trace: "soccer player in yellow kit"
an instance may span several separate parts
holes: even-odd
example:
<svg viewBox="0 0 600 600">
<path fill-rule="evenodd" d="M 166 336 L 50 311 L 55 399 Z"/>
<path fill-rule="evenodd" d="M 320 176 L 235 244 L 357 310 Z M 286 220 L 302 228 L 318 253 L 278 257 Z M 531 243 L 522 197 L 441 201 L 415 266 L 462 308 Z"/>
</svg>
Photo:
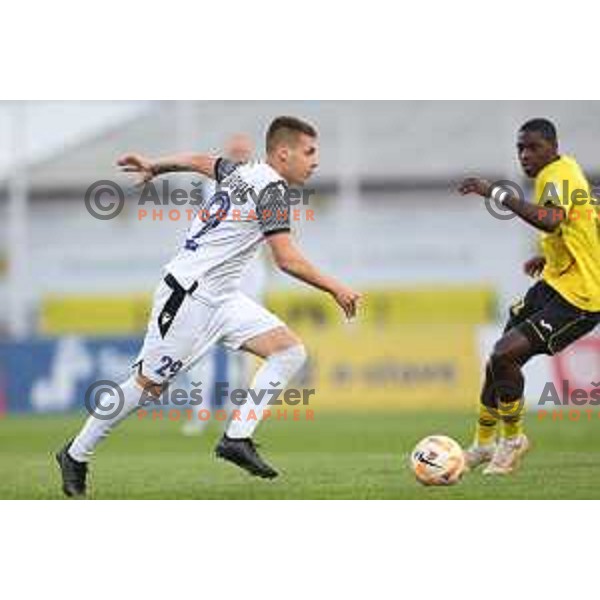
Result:
<svg viewBox="0 0 600 600">
<path fill-rule="evenodd" d="M 518 198 L 509 190 L 480 178 L 467 178 L 460 184 L 459 191 L 463 195 L 473 193 L 496 200 L 512 211 L 527 223 L 541 231 L 542 257 L 536 257 L 525 264 L 525 271 L 531 276 L 542 276 L 528 291 L 523 299 L 512 306 L 504 333 L 495 345 L 487 364 L 485 381 L 482 389 L 475 441 L 466 452 L 467 462 L 471 468 L 488 463 L 484 473 L 501 475 L 512 472 L 530 445 L 523 431 L 523 402 L 524 380 L 522 368 L 534 355 L 556 354 L 592 330 L 600 321 L 600 244 L 596 211 L 598 200 L 592 197 L 590 187 L 582 170 L 573 158 L 559 155 L 556 128 L 547 119 L 534 119 L 525 123 L 519 131 L 517 145 L 519 161 L 526 175 L 535 179 L 535 197 L 533 203 Z"/>
</svg>

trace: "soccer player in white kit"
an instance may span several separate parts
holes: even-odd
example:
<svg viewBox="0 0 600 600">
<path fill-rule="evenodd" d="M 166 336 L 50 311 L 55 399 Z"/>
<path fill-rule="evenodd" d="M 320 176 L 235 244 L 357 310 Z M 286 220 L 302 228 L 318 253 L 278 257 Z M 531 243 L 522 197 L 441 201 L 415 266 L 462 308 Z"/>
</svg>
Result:
<svg viewBox="0 0 600 600">
<path fill-rule="evenodd" d="M 331 295 L 349 319 L 355 316 L 360 294 L 331 277 L 323 274 L 304 257 L 290 234 L 288 186 L 304 184 L 318 166 L 317 132 L 309 123 L 293 117 L 278 117 L 269 126 L 266 138 L 266 162 L 241 164 L 207 155 L 187 154 L 156 160 L 130 153 L 117 162 L 127 171 L 137 173 L 144 183 L 161 174 L 176 171 L 193 171 L 213 178 L 225 188 L 216 193 L 207 208 L 211 216 L 194 219 L 183 247 L 164 269 L 163 278 L 154 295 L 153 307 L 144 343 L 136 364 L 137 372 L 120 386 L 123 407 L 115 416 L 100 419 L 91 414 L 77 436 L 57 453 L 65 495 L 80 496 L 86 492 L 87 464 L 97 446 L 117 424 L 140 407 L 149 396 L 159 398 L 165 385 L 181 370 L 201 359 L 214 344 L 220 342 L 233 349 L 241 349 L 264 359 L 250 386 L 257 397 L 261 391 L 284 388 L 305 362 L 306 353 L 301 341 L 280 319 L 239 291 L 239 284 L 246 267 L 264 241 L 269 245 L 276 265 L 285 272 Z M 237 465 L 253 475 L 266 478 L 276 477 L 278 473 L 258 455 L 252 436 L 265 408 L 265 402 L 258 404 L 248 400 L 229 424 L 216 449 L 216 455 Z M 256 418 L 248 419 L 252 410 Z"/>
<path fill-rule="evenodd" d="M 215 408 L 214 402 L 215 386 L 217 374 L 216 359 L 218 348 L 216 348 L 203 359 L 194 364 L 187 373 L 189 381 L 202 381 L 202 388 L 206 393 L 206 398 L 208 405 L 203 402 L 203 408 Z M 254 301 L 261 302 L 265 286 L 266 274 L 266 266 L 261 256 L 256 256 L 248 266 L 240 282 L 239 289 Z M 251 356 L 244 352 L 229 353 L 226 358 L 227 364 L 228 382 L 233 389 L 245 385 L 248 379 L 253 360 Z M 249 136 L 241 133 L 237 133 L 229 137 L 224 144 L 224 157 L 235 163 L 245 163 L 250 161 L 255 154 L 253 142 Z M 209 421 L 198 418 L 185 420 L 182 426 L 183 435 L 201 435 Z M 207 203 L 216 194 L 218 184 L 211 178 L 205 178 L 202 183 L 202 198 Z M 224 402 L 222 408 L 229 413 L 235 406 L 230 402 Z"/>
</svg>

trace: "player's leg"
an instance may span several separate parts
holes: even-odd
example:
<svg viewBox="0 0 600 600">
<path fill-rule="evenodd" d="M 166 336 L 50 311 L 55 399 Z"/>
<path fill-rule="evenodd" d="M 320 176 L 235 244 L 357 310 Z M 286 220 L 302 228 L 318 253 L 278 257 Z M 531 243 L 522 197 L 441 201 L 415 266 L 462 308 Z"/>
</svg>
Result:
<svg viewBox="0 0 600 600">
<path fill-rule="evenodd" d="M 542 309 L 527 318 L 519 325 L 503 336 L 496 345 L 488 364 L 490 375 L 490 382 L 484 393 L 489 404 L 493 406 L 494 398 L 501 424 L 501 433 L 500 440 L 493 457 L 485 472 L 489 474 L 506 474 L 512 472 L 530 445 L 523 431 L 524 399 L 524 380 L 522 368 L 531 357 L 540 354 L 556 354 L 592 330 L 598 322 L 597 315 L 584 312 L 568 303 L 551 289 L 549 295 L 550 299 Z"/>
<path fill-rule="evenodd" d="M 252 437 L 264 414 L 272 390 L 283 390 L 303 365 L 306 359 L 306 352 L 299 338 L 272 313 L 241 294 L 230 307 L 225 343 L 235 349 L 241 349 L 260 357 L 264 361 L 256 373 L 250 385 L 253 395 L 248 394 L 245 403 L 233 412 L 225 434 L 217 447 L 217 455 L 231 461 L 255 475 L 269 478 L 277 476 L 277 472 L 266 464 L 257 453 Z M 262 400 L 256 402 L 251 397 Z"/>
<path fill-rule="evenodd" d="M 216 450 L 218 456 L 234 463 L 254 475 L 266 478 L 274 478 L 279 474 L 261 458 L 253 441 L 253 435 L 264 414 L 272 390 L 283 390 L 305 362 L 306 354 L 303 346 L 298 338 L 284 325 L 249 339 L 242 345 L 243 349 L 264 359 L 263 363 L 256 373 L 250 385 L 250 389 L 255 398 L 262 398 L 261 402 L 255 403 L 249 392 L 245 404 L 233 410 L 228 427 Z"/>
<path fill-rule="evenodd" d="M 120 408 L 115 414 L 104 416 L 100 413 L 96 414 L 90 414 L 77 436 L 65 445 L 56 457 L 62 472 L 64 493 L 69 496 L 77 496 L 84 495 L 86 491 L 86 485 L 87 465 L 99 443 L 106 438 L 117 425 L 154 397 L 158 398 L 162 391 L 161 387 L 140 373 L 132 375 L 128 380 L 118 385 L 111 386 L 112 392 L 119 396 L 118 404 Z"/>
<path fill-rule="evenodd" d="M 259 397 L 265 389 L 265 400 L 257 404 L 250 400 L 240 407 L 240 419 L 235 419 L 230 422 L 227 431 L 228 436 L 234 438 L 244 438 L 252 436 L 267 406 L 268 396 L 266 390 L 277 389 L 283 390 L 304 364 L 306 357 L 305 349 L 300 339 L 289 329 L 285 326 L 279 326 L 271 330 L 247 340 L 240 348 L 264 360 L 255 375 L 249 387 L 255 391 L 255 397 Z M 247 418 L 253 410 L 257 420 Z"/>
<path fill-rule="evenodd" d="M 491 364 L 488 360 L 485 371 L 484 382 L 480 396 L 474 442 L 466 453 L 466 459 L 469 466 L 474 468 L 491 460 L 495 452 L 497 439 L 500 432 L 500 418 L 496 398 L 492 393 L 494 389 L 494 376 L 490 369 Z M 539 282 L 530 288 L 524 298 L 519 300 L 511 305 L 507 322 L 504 329 L 504 335 L 521 325 L 527 318 L 540 310 L 549 299 L 548 293 L 543 284 Z"/>
<path fill-rule="evenodd" d="M 208 349 L 212 340 L 210 334 L 212 324 L 211 309 L 205 305 L 195 301 L 185 293 L 181 296 L 182 289 L 175 289 L 161 282 L 154 297 L 152 312 L 143 346 L 136 363 L 136 372 L 126 381 L 113 387 L 119 397 L 117 412 L 106 415 L 98 411 L 90 415 L 78 435 L 59 452 L 57 458 L 63 475 L 63 489 L 68 496 L 84 495 L 87 465 L 99 444 L 123 421 L 142 406 L 161 396 L 165 384 L 177 375 L 189 357 L 198 337 L 208 340 L 203 348 Z M 173 302 L 178 298 L 182 302 Z M 165 319 L 165 313 L 170 317 Z"/>
<path fill-rule="evenodd" d="M 486 473 L 509 472 L 513 470 L 522 454 L 530 447 L 523 430 L 524 400 L 525 383 L 522 368 L 531 357 L 544 352 L 543 346 L 530 340 L 518 326 L 505 333 L 495 345 L 486 365 L 486 376 L 481 396 L 481 404 L 489 414 L 500 421 L 500 441 L 495 447 Z"/>
</svg>

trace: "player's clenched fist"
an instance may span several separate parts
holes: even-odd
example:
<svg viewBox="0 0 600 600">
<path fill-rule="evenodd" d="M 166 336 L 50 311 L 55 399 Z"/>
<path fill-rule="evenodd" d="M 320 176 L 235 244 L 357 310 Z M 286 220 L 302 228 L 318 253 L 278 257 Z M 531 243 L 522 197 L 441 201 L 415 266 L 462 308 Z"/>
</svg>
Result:
<svg viewBox="0 0 600 600">
<path fill-rule="evenodd" d="M 345 286 L 341 286 L 335 289 L 333 293 L 334 298 L 345 314 L 348 319 L 351 319 L 355 317 L 358 305 L 362 298 L 361 294 Z"/>
<path fill-rule="evenodd" d="M 525 274 L 531 277 L 535 277 L 540 276 L 545 266 L 546 262 L 545 258 L 541 256 L 537 256 L 532 258 L 525 262 L 523 267 Z"/>
<path fill-rule="evenodd" d="M 140 179 L 139 183 L 144 184 L 151 180 L 154 176 L 153 168 L 151 161 L 138 154 L 130 153 L 132 154 L 126 154 L 119 158 L 116 165 L 119 166 L 123 172 L 137 173 Z"/>
<path fill-rule="evenodd" d="M 464 179 L 461 183 L 458 188 L 459 193 L 463 195 L 474 193 L 484 197 L 488 196 L 491 188 L 490 182 L 482 178 L 476 177 L 470 177 Z"/>
</svg>

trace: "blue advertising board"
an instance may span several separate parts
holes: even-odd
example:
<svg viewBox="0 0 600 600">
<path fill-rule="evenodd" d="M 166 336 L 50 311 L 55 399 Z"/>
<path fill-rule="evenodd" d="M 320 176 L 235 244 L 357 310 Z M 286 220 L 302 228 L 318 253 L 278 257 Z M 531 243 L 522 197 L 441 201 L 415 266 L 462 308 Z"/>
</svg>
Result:
<svg viewBox="0 0 600 600">
<path fill-rule="evenodd" d="M 134 361 L 141 345 L 141 340 L 137 338 L 122 338 L 90 339 L 78 337 L 66 337 L 50 340 L 37 340 L 15 343 L 0 343 L 0 394 L 4 410 L 10 412 L 59 412 L 83 408 L 85 392 L 92 383 L 100 379 L 108 379 L 118 382 L 124 381 L 129 375 L 131 365 Z"/>
<path fill-rule="evenodd" d="M 67 336 L 62 338 L 0 343 L 0 413 L 43 413 L 62 412 L 83 409 L 86 391 L 95 381 L 108 380 L 120 383 L 128 378 L 142 344 L 142 338 L 88 338 L 76 336 Z M 207 358 L 213 362 L 216 381 L 225 380 L 227 376 L 227 354 L 223 348 L 218 347 Z M 187 374 L 183 373 L 176 379 L 186 386 Z M 213 396 L 209 391 L 208 401 Z"/>
</svg>

